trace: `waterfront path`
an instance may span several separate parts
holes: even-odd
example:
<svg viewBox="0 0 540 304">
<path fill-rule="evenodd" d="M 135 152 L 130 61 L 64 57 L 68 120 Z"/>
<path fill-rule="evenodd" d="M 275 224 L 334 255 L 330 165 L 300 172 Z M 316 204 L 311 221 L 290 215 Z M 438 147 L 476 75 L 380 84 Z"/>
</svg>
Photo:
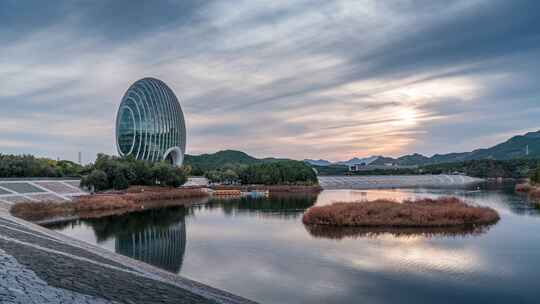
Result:
<svg viewBox="0 0 540 304">
<path fill-rule="evenodd" d="M 190 280 L 143 263 L 68 237 L 47 229 L 11 216 L 6 209 L 0 206 L 0 303 L 154 303 L 255 303 L 240 297 Z"/>
</svg>

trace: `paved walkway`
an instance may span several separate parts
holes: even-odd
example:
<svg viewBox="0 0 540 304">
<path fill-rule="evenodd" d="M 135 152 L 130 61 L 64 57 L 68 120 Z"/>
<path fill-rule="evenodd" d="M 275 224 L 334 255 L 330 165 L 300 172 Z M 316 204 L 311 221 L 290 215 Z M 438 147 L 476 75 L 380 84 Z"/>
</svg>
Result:
<svg viewBox="0 0 540 304">
<path fill-rule="evenodd" d="M 0 208 L 0 303 L 151 303 L 254 303 L 242 298 L 181 277 L 92 245 L 70 238 L 44 228 L 13 217 Z"/>
</svg>

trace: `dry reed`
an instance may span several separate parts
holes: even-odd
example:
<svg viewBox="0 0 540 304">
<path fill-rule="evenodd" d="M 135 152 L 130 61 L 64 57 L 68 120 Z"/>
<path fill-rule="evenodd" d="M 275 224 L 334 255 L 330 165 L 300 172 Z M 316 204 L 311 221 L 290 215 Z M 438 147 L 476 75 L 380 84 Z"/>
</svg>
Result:
<svg viewBox="0 0 540 304">
<path fill-rule="evenodd" d="M 516 192 L 527 192 L 531 191 L 532 187 L 531 185 L 527 183 L 522 183 L 524 184 L 516 184 L 515 189 Z"/>
<path fill-rule="evenodd" d="M 303 217 L 303 223 L 310 225 L 319 225 L 365 227 L 443 227 L 461 225 L 490 224 L 499 221 L 499 214 L 492 208 L 472 206 L 455 197 L 443 197 L 436 199 L 429 199 L 407 200 L 401 203 L 395 201 L 382 199 L 377 200 L 348 203 L 336 203 L 327 206 L 313 207 L 307 210 Z"/>
<path fill-rule="evenodd" d="M 75 198 L 73 202 L 39 202 L 19 203 L 14 205 L 10 210 L 13 215 L 17 217 L 32 221 L 40 221 L 51 218 L 76 216 L 84 218 L 98 217 L 102 215 L 127 213 L 133 211 L 149 208 L 156 208 L 174 205 L 185 205 L 189 203 L 186 199 L 193 198 L 199 198 L 209 196 L 206 192 L 201 189 L 177 189 L 157 187 L 147 187 L 143 188 L 131 188 L 123 192 L 111 192 L 104 194 L 86 195 Z"/>
</svg>

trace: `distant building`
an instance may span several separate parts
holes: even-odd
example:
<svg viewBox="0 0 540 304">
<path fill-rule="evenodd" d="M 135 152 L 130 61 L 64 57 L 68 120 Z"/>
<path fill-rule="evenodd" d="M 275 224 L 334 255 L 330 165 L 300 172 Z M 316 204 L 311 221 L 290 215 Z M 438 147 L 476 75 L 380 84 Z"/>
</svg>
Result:
<svg viewBox="0 0 540 304">
<path fill-rule="evenodd" d="M 172 90 L 163 82 L 154 78 L 144 78 L 132 84 L 125 94 L 119 107 L 116 122 L 116 133 L 117 149 L 120 156 L 133 155 L 136 159 L 154 162 L 164 160 L 174 165 L 181 166 L 183 162 L 186 145 L 186 131 L 183 113 L 177 98 Z"/>
<path fill-rule="evenodd" d="M 362 163 L 350 165 L 349 167 L 349 171 L 351 172 L 355 172 L 360 171 L 366 167 L 368 165 L 364 162 L 362 162 Z"/>
</svg>

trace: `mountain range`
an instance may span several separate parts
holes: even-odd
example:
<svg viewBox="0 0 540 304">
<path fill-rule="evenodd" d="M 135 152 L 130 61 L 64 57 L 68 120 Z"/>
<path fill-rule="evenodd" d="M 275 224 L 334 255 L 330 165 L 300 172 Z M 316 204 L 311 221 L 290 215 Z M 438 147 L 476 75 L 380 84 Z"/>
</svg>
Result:
<svg viewBox="0 0 540 304">
<path fill-rule="evenodd" d="M 505 160 L 517 158 L 540 158 L 540 131 L 535 132 L 530 132 L 523 135 L 514 136 L 506 141 L 489 148 L 478 149 L 468 152 L 441 154 L 436 154 L 429 157 L 416 153 L 395 158 L 382 156 L 373 156 L 366 158 L 353 158 L 347 161 L 332 162 L 325 160 L 314 160 L 306 159 L 305 162 L 318 166 L 341 165 L 349 165 L 365 163 L 367 165 L 381 165 L 390 164 L 407 166 L 414 165 L 424 165 L 465 161 L 470 160 L 486 159 Z"/>
</svg>

